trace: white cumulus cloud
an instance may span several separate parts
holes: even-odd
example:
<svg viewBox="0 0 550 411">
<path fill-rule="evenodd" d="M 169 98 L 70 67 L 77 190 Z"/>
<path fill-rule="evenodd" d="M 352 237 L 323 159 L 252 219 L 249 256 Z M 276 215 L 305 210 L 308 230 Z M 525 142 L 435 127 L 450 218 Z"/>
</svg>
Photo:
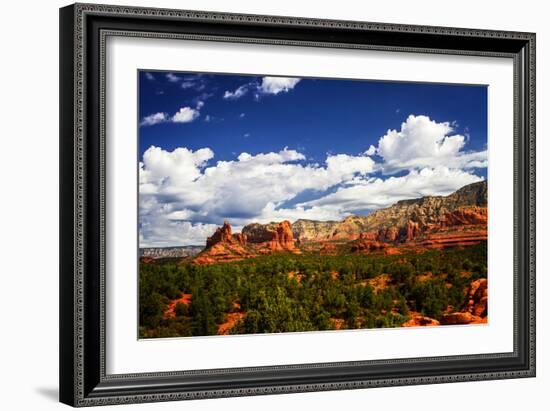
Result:
<svg viewBox="0 0 550 411">
<path fill-rule="evenodd" d="M 402 124 L 400 130 L 390 130 L 379 140 L 377 149 L 371 146 L 367 153 L 372 155 L 375 151 L 384 161 L 382 168 L 389 173 L 402 170 L 441 166 L 464 169 L 487 167 L 487 151 L 473 152 L 462 152 L 466 142 L 465 136 L 458 134 L 453 134 L 453 125 L 447 121 L 439 123 L 423 115 L 410 115 Z"/>
<path fill-rule="evenodd" d="M 235 100 L 240 98 L 247 94 L 249 87 L 248 83 L 237 88 L 236 90 L 232 91 L 225 91 L 224 95 L 223 96 L 224 99 Z"/>
<path fill-rule="evenodd" d="M 157 113 L 151 114 L 143 118 L 140 124 L 143 126 L 149 126 L 169 121 L 169 117 L 168 117 L 167 113 L 159 112 Z"/>
<path fill-rule="evenodd" d="M 231 100 L 236 100 L 246 95 L 250 92 L 254 92 L 255 97 L 258 98 L 262 95 L 278 95 L 276 94 L 287 92 L 293 89 L 301 80 L 300 78 L 278 77 L 273 77 L 267 76 L 262 78 L 260 82 L 254 81 L 240 86 L 236 89 L 234 91 L 226 90 L 223 96 L 224 99 Z"/>
<path fill-rule="evenodd" d="M 218 226 L 212 224 L 192 223 L 188 221 L 176 221 L 168 219 L 164 215 L 160 214 L 153 218 L 149 218 L 142 222 L 140 226 L 140 247 L 168 247 L 176 245 L 184 246 L 185 245 L 205 245 L 205 239 L 213 233 Z"/>
<path fill-rule="evenodd" d="M 175 75 L 172 73 L 168 73 L 165 75 L 167 80 L 170 82 L 177 82 L 181 80 L 181 78 L 179 76 Z"/>
<path fill-rule="evenodd" d="M 374 178 L 356 180 L 349 186 L 341 187 L 335 192 L 320 198 L 297 205 L 302 208 L 315 207 L 337 211 L 343 216 L 358 210 L 373 210 L 389 206 L 400 200 L 416 198 L 431 195 L 447 195 L 466 185 L 483 180 L 482 178 L 465 171 L 440 166 L 435 168 L 424 168 L 418 171 L 413 169 L 407 175 L 399 177 L 390 177 L 386 179 Z"/>
<path fill-rule="evenodd" d="M 172 117 L 172 121 L 176 123 L 186 123 L 191 122 L 200 116 L 199 110 L 191 108 L 192 107 L 183 107 L 181 108 Z"/>
<path fill-rule="evenodd" d="M 263 77 L 262 81 L 257 90 L 265 94 L 278 94 L 282 92 L 287 92 L 292 89 L 298 84 L 301 79 L 299 78 L 275 77 Z"/>
<path fill-rule="evenodd" d="M 219 161 L 213 165 L 214 154 L 209 147 L 194 151 L 182 147 L 170 152 L 152 145 L 144 154 L 140 167 L 140 215 L 141 227 L 159 224 L 165 229 L 180 229 L 174 222 L 188 221 L 192 224 L 219 224 L 226 218 L 238 227 L 253 221 L 262 221 L 278 216 L 277 207 L 292 199 L 305 190 L 320 192 L 373 171 L 375 162 L 367 156 L 328 155 L 324 164 L 305 164 L 306 158 L 302 153 L 288 148 L 275 152 L 252 154 L 242 152 L 234 161 Z M 326 218 L 337 216 L 338 212 L 320 210 L 303 210 L 285 211 L 285 216 L 299 218 L 304 215 Z M 154 231 L 144 232 L 144 239 L 150 242 Z"/>
</svg>

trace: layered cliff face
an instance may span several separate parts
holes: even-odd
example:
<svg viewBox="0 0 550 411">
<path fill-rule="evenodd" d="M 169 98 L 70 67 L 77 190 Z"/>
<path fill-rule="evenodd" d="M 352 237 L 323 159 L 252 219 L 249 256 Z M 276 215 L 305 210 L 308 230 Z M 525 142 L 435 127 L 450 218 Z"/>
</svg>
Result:
<svg viewBox="0 0 550 411">
<path fill-rule="evenodd" d="M 335 221 L 322 221 L 299 219 L 292 224 L 291 227 L 294 238 L 298 239 L 303 242 L 312 241 L 316 241 L 320 239 L 330 239 L 334 232 L 336 227 L 341 222 Z"/>
<path fill-rule="evenodd" d="M 480 207 L 474 206 L 472 207 L 462 207 L 447 213 L 441 218 L 440 223 L 441 227 L 447 227 L 465 225 L 483 225 L 488 223 L 488 211 L 486 207 Z"/>
<path fill-rule="evenodd" d="M 386 248 L 390 245 L 395 245 L 433 249 L 439 249 L 460 246 L 474 245 L 487 240 L 487 209 L 480 207 L 462 207 L 455 210 L 445 213 L 438 222 L 423 224 L 410 220 L 401 227 L 394 226 L 387 228 L 381 228 L 377 231 L 371 231 L 361 234 L 358 239 L 352 242 L 352 252 L 368 252 L 381 249 L 394 252 L 395 248 Z"/>
<path fill-rule="evenodd" d="M 378 210 L 367 216 L 350 216 L 339 222 L 332 221 L 322 222 L 307 220 L 298 220 L 292 225 L 292 229 L 294 237 L 303 241 L 348 240 L 358 239 L 362 233 L 376 232 L 378 241 L 394 242 L 398 240 L 412 239 L 418 231 L 427 227 L 438 225 L 446 219 L 449 225 L 457 225 L 462 221 L 466 224 L 487 224 L 487 182 L 483 181 L 468 185 L 447 196 L 428 196 L 417 199 L 403 200 L 387 208 Z M 458 208 L 462 209 L 462 215 L 454 213 Z"/>
<path fill-rule="evenodd" d="M 487 185 L 485 181 L 468 185 L 445 197 L 437 196 L 429 196 L 418 199 L 406 200 L 399 201 L 394 205 L 385 209 L 378 210 L 366 217 L 365 225 L 368 231 L 383 228 L 395 226 L 400 227 L 405 225 L 410 221 L 418 223 L 422 226 L 426 226 L 432 224 L 438 224 L 445 215 L 459 208 L 472 207 L 482 208 L 487 208 Z"/>
</svg>

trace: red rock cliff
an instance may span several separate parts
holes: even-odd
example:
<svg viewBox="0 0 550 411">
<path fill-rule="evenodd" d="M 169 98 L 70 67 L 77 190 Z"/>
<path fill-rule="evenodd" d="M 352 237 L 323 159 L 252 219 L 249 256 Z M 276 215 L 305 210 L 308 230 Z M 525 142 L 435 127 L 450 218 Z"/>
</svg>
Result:
<svg viewBox="0 0 550 411">
<path fill-rule="evenodd" d="M 263 225 L 257 223 L 248 225 L 243 228 L 242 233 L 246 236 L 248 244 L 257 245 L 262 248 L 273 251 L 291 251 L 295 250 L 294 239 L 290 222 L 286 220 L 279 223 L 272 223 Z"/>
<path fill-rule="evenodd" d="M 488 219 L 487 207 L 462 207 L 450 212 L 446 213 L 441 219 L 440 224 L 443 227 L 457 226 L 464 225 L 487 225 Z"/>
</svg>

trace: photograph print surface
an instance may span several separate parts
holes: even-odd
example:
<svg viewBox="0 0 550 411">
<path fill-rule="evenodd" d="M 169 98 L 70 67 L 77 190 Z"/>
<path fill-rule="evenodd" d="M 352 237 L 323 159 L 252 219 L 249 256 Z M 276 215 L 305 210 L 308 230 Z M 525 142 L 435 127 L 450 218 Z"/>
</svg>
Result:
<svg viewBox="0 0 550 411">
<path fill-rule="evenodd" d="M 445 84 L 158 71 L 138 71 L 139 103 L 139 338 L 156 338 L 383 328 L 486 324 L 488 320 L 487 231 L 487 86 L 479 85 Z"/>
</svg>

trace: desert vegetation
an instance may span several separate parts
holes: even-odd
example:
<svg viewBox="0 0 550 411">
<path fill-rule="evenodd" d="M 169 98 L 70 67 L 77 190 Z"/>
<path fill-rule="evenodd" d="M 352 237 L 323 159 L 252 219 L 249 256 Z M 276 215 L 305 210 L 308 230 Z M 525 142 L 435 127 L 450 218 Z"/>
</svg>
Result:
<svg viewBox="0 0 550 411">
<path fill-rule="evenodd" d="M 468 323 L 487 321 L 486 304 L 472 316 L 473 296 L 479 285 L 487 276 L 487 245 L 484 241 L 476 245 L 438 249 L 427 249 L 420 253 L 413 251 L 392 255 L 382 253 L 325 255 L 319 252 L 303 252 L 299 254 L 288 252 L 260 255 L 242 260 L 203 265 L 193 263 L 192 259 L 165 258 L 140 263 L 139 332 L 141 338 L 178 337 L 229 334 L 271 333 L 344 329 L 397 327 L 409 324 L 415 325 L 464 323 L 463 316 L 468 313 Z"/>
</svg>

